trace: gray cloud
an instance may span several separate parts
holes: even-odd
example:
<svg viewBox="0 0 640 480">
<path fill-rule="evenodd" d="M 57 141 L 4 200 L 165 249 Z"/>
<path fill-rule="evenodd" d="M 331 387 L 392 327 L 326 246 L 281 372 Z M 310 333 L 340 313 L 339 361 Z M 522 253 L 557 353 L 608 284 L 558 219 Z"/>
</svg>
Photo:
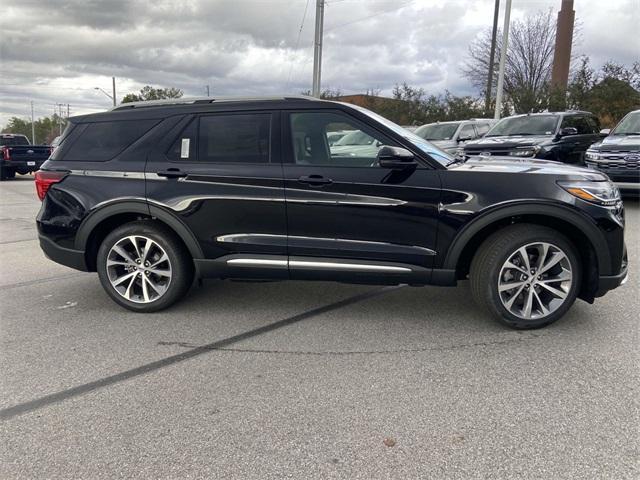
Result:
<svg viewBox="0 0 640 480">
<path fill-rule="evenodd" d="M 32 100 L 40 116 L 51 112 L 55 103 L 70 103 L 75 114 L 107 108 L 110 100 L 94 89 L 95 85 L 108 90 L 112 74 L 118 78 L 119 97 L 146 84 L 180 87 L 189 95 L 202 95 L 207 84 L 215 95 L 297 93 L 310 88 L 313 52 L 314 0 L 309 0 L 307 15 L 299 42 L 298 34 L 306 0 L 5 0 L 0 21 L 0 56 L 3 64 L 0 70 L 0 124 L 12 115 L 27 115 Z M 422 87 L 429 93 L 440 93 L 446 89 L 458 94 L 474 94 L 472 87 L 459 73 L 470 41 L 491 24 L 493 1 L 383 0 L 327 0 L 325 15 L 325 43 L 322 85 L 351 93 L 376 88 L 388 94 L 396 83 L 405 82 Z M 590 55 L 596 67 L 610 58 L 626 64 L 636 59 L 640 47 L 634 30 L 639 21 L 637 0 L 621 0 L 605 7 L 597 0 L 582 0 L 575 6 L 582 25 L 582 42 L 577 52 Z M 561 0 L 514 1 L 513 17 L 518 18 L 537 10 L 558 9 Z"/>
</svg>

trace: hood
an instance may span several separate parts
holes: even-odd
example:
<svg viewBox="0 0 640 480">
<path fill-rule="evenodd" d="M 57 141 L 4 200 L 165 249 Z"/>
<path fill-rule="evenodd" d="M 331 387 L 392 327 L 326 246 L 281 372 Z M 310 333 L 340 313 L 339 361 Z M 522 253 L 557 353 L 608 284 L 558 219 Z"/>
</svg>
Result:
<svg viewBox="0 0 640 480">
<path fill-rule="evenodd" d="M 470 141 L 465 144 L 465 148 L 470 147 L 501 147 L 505 148 L 512 147 L 536 145 L 550 141 L 553 137 L 553 135 L 530 136 L 515 136 L 508 136 L 486 137 L 479 139 Z"/>
<path fill-rule="evenodd" d="M 610 135 L 599 142 L 591 146 L 590 149 L 601 150 L 607 150 L 611 149 L 616 150 L 640 151 L 640 135 Z"/>
<path fill-rule="evenodd" d="M 609 180 L 607 176 L 599 172 L 585 167 L 578 167 L 558 162 L 552 161 L 533 159 L 516 159 L 509 157 L 492 157 L 488 158 L 478 157 L 474 157 L 463 163 L 457 163 L 448 167 L 451 170 L 498 173 L 540 174 L 544 174 L 560 176 L 578 180 L 597 181 L 602 181 Z"/>
</svg>

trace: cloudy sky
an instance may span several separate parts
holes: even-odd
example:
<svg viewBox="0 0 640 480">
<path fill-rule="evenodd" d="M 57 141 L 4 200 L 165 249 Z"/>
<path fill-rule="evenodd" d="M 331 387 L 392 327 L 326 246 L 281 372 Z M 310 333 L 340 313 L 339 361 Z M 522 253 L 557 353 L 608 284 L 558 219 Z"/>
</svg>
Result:
<svg viewBox="0 0 640 480">
<path fill-rule="evenodd" d="M 0 126 L 11 116 L 30 116 L 30 101 L 34 102 L 36 117 L 52 114 L 55 103 L 70 104 L 71 115 L 109 109 L 110 99 L 94 87 L 111 91 L 111 76 L 116 76 L 118 97 L 149 84 L 159 87 L 179 87 L 189 96 L 203 96 L 208 84 L 212 95 L 298 93 L 311 88 L 315 0 L 3 0 L 0 18 Z M 435 94 L 447 89 L 457 94 L 476 94 L 459 72 L 471 40 L 491 25 L 494 0 L 326 0 L 322 85 L 349 93 L 362 92 L 371 87 L 389 94 L 394 84 L 405 81 Z M 627 65 L 640 57 L 640 0 L 575 0 L 575 10 L 582 29 L 580 43 L 574 47 L 574 53 L 589 55 L 595 67 L 610 59 Z M 559 9 L 561 0 L 513 0 L 512 18 L 520 18 L 533 12 Z"/>
</svg>

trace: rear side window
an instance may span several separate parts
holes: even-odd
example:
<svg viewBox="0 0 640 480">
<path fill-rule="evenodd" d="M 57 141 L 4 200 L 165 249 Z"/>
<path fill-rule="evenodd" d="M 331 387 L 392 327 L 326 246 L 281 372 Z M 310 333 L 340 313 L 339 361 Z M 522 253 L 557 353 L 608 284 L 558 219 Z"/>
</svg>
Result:
<svg viewBox="0 0 640 480">
<path fill-rule="evenodd" d="M 81 161 L 104 161 L 109 160 L 119 154 L 133 143 L 140 138 L 156 124 L 158 120 L 128 120 L 126 121 L 100 122 L 88 124 L 77 140 L 72 144 L 64 156 L 64 160 Z"/>
<path fill-rule="evenodd" d="M 199 121 L 198 138 L 198 160 L 206 162 L 259 163 L 268 163 L 270 159 L 271 114 L 222 114 L 218 115 L 202 116 Z"/>
<path fill-rule="evenodd" d="M 0 138 L 0 145 L 7 146 L 14 146 L 29 145 L 29 141 L 25 136 L 19 135 L 15 136 L 9 135 L 2 135 Z"/>
</svg>

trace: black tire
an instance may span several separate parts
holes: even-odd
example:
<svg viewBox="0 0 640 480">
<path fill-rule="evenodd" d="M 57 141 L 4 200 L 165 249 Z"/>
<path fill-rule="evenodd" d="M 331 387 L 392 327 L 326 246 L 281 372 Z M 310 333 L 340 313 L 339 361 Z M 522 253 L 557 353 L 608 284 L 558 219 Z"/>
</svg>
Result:
<svg viewBox="0 0 640 480">
<path fill-rule="evenodd" d="M 15 173 L 16 173 L 13 169 L 7 168 L 1 168 L 0 173 L 0 180 L 7 180 L 14 179 L 15 177 Z"/>
<path fill-rule="evenodd" d="M 194 276 L 194 268 L 193 261 L 189 253 L 173 231 L 152 221 L 143 220 L 125 224 L 115 229 L 105 237 L 98 251 L 96 261 L 97 271 L 103 288 L 116 303 L 132 311 L 144 313 L 154 312 L 167 308 L 182 298 L 192 285 Z M 108 271 L 107 263 L 108 257 L 115 244 L 130 236 L 146 237 L 150 239 L 163 249 L 168 258 L 168 263 L 171 276 L 167 286 L 161 296 L 146 303 L 141 303 L 127 299 L 113 287 L 110 277 L 114 273 Z M 136 282 L 144 283 L 141 271 Z"/>
<path fill-rule="evenodd" d="M 502 323 L 514 329 L 532 329 L 544 327 L 558 320 L 567 312 L 574 302 L 580 289 L 582 270 L 578 254 L 574 245 L 563 235 L 557 231 L 546 227 L 530 224 L 517 224 L 499 230 L 485 240 L 476 252 L 470 267 L 470 283 L 472 295 L 475 301 L 490 312 Z M 537 242 L 543 242 L 551 244 L 564 252 L 571 268 L 572 282 L 564 300 L 557 309 L 546 315 L 541 314 L 538 318 L 528 319 L 515 315 L 505 307 L 498 292 L 499 276 L 503 266 L 516 250 L 522 247 Z"/>
</svg>

